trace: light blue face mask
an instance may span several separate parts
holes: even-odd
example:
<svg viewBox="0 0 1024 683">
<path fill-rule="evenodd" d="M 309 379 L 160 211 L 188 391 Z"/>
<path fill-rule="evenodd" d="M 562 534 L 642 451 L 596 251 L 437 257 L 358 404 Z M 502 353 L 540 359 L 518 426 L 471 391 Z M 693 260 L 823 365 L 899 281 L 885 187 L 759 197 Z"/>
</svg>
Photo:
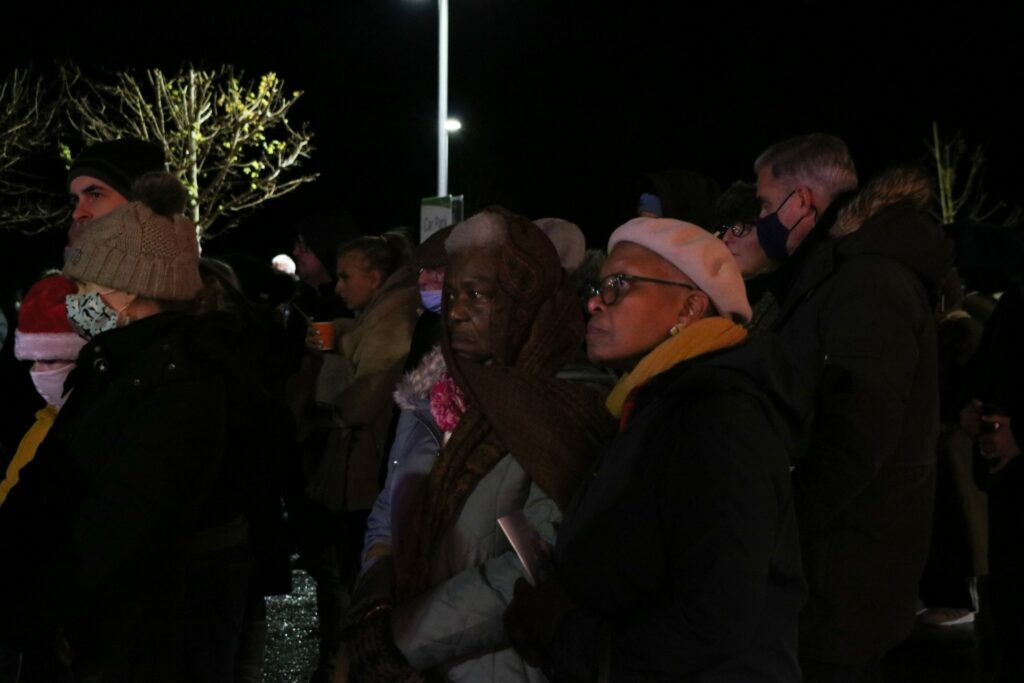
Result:
<svg viewBox="0 0 1024 683">
<path fill-rule="evenodd" d="M 92 292 L 84 294 L 70 294 L 66 296 L 65 303 L 68 319 L 71 325 L 82 338 L 89 340 L 102 333 L 117 327 L 118 312 L 108 306 L 102 299 L 99 292 Z"/>
<path fill-rule="evenodd" d="M 442 304 L 442 290 L 438 289 L 439 290 L 420 290 L 420 295 L 421 301 L 425 309 L 435 313 L 440 313 Z"/>
</svg>

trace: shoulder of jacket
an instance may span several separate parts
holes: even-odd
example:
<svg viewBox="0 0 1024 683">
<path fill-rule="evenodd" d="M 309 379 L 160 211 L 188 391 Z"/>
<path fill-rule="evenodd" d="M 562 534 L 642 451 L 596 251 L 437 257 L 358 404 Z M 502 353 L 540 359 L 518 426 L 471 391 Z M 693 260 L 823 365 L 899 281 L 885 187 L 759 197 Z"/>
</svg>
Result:
<svg viewBox="0 0 1024 683">
<path fill-rule="evenodd" d="M 414 410 L 419 402 L 425 397 L 429 396 L 430 390 L 446 371 L 446 364 L 440 346 L 436 346 L 425 355 L 418 366 L 406 374 L 398 384 L 393 394 L 394 400 L 399 407 L 406 410 Z"/>
</svg>

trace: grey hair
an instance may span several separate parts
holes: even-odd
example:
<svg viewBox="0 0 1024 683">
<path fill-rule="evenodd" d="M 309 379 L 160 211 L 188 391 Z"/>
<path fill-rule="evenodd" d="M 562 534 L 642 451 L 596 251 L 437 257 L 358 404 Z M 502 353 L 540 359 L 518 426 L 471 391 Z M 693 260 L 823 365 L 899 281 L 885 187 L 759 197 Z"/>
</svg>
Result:
<svg viewBox="0 0 1024 683">
<path fill-rule="evenodd" d="M 787 139 L 773 145 L 760 154 L 754 164 L 754 173 L 758 174 L 764 169 L 770 167 L 773 178 L 793 180 L 805 184 L 829 203 L 838 195 L 857 188 L 858 182 L 856 169 L 846 144 L 836 136 L 823 133 L 813 133 Z"/>
<path fill-rule="evenodd" d="M 455 226 L 445 242 L 446 253 L 451 254 L 471 247 L 496 248 L 505 245 L 507 240 L 506 225 L 500 213 L 485 209 Z"/>
</svg>

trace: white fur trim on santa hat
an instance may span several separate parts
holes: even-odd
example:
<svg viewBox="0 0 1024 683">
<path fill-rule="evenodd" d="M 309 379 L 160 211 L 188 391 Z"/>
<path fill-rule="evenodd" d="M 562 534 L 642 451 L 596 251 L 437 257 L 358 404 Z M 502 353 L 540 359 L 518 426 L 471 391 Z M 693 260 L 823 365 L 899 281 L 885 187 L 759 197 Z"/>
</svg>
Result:
<svg viewBox="0 0 1024 683">
<path fill-rule="evenodd" d="M 74 333 L 26 333 L 16 329 L 14 353 L 16 358 L 20 360 L 45 360 L 76 360 L 81 348 L 85 345 L 86 341 Z"/>
<path fill-rule="evenodd" d="M 673 219 L 659 218 L 635 218 L 616 229 L 609 239 L 608 249 L 609 254 L 618 242 L 631 242 L 651 250 L 675 266 L 693 281 L 700 290 L 705 292 L 720 314 L 745 324 L 750 321 L 752 313 L 746 294 L 744 281 L 735 260 L 722 242 L 698 225 Z"/>
</svg>

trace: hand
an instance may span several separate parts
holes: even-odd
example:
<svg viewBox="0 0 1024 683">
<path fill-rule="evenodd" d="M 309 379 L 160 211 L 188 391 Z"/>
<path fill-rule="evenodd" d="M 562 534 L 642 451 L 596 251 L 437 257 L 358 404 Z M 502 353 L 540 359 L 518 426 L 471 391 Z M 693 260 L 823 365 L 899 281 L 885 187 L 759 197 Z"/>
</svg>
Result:
<svg viewBox="0 0 1024 683">
<path fill-rule="evenodd" d="M 391 608 L 383 603 L 372 610 L 350 635 L 346 647 L 349 670 L 354 678 L 365 683 L 420 683 L 429 680 L 429 672 L 419 672 L 412 668 L 395 644 L 391 626 Z"/>
<path fill-rule="evenodd" d="M 546 656 L 545 649 L 535 640 L 526 623 L 526 619 L 523 615 L 521 607 L 515 597 L 503 614 L 503 623 L 507 638 L 515 651 L 522 657 L 525 662 L 531 666 L 539 668 L 543 666 Z M 518 581 L 515 587 L 518 591 Z"/>
<path fill-rule="evenodd" d="M 513 598 L 504 616 L 506 633 L 515 650 L 532 666 L 541 666 L 546 655 L 546 651 L 554 641 L 562 617 L 576 607 L 571 598 L 557 578 L 550 578 L 533 587 L 523 578 L 515 582 Z"/>
<path fill-rule="evenodd" d="M 1012 421 L 1010 417 L 1003 415 L 980 415 L 980 421 L 989 426 L 989 430 L 978 437 L 979 452 L 981 456 L 991 463 L 988 471 L 993 474 L 997 473 L 1006 467 L 1012 459 L 1020 455 L 1022 451 L 1012 432 Z"/>
<path fill-rule="evenodd" d="M 981 432 L 981 414 L 982 402 L 977 399 L 973 399 L 963 407 L 959 414 L 961 428 L 969 435 L 976 438 Z"/>
<path fill-rule="evenodd" d="M 359 576 L 351 596 L 351 601 L 348 609 L 347 618 L 349 623 L 357 624 L 363 621 L 370 612 L 382 604 L 391 604 L 394 598 L 395 580 L 395 564 L 394 557 L 389 554 L 383 554 L 374 562 Z M 374 546 L 375 548 L 383 547 L 381 543 Z"/>
<path fill-rule="evenodd" d="M 324 349 L 324 344 L 320 330 L 313 326 L 309 326 L 307 330 L 305 341 L 306 348 L 311 351 L 323 353 Z"/>
</svg>

